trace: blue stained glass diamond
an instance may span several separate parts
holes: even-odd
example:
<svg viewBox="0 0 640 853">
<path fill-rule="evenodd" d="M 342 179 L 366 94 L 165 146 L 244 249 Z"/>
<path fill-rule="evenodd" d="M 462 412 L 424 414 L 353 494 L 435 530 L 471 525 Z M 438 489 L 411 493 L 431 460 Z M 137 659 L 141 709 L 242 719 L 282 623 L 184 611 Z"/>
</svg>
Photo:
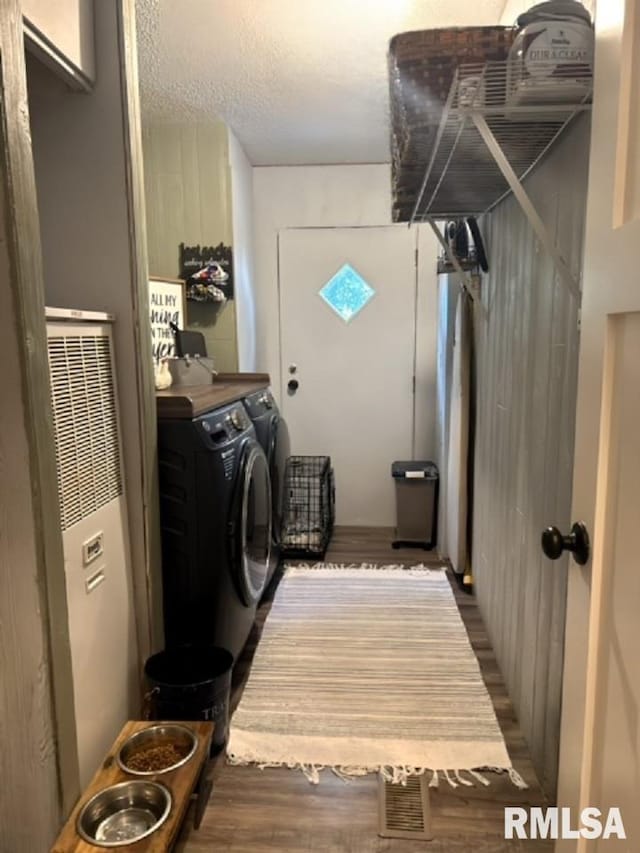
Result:
<svg viewBox="0 0 640 853">
<path fill-rule="evenodd" d="M 322 288 L 318 293 L 322 298 L 347 324 L 360 312 L 375 294 L 374 290 L 349 264 L 345 264 Z"/>
</svg>

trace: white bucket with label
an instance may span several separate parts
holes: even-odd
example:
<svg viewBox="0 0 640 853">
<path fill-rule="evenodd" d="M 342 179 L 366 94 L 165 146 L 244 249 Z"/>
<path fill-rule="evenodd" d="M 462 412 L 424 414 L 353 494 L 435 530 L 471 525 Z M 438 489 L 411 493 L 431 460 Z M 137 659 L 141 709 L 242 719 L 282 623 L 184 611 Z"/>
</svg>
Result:
<svg viewBox="0 0 640 853">
<path fill-rule="evenodd" d="M 594 48 L 594 34 L 588 10 L 576 0 L 548 0 L 533 7 L 518 18 L 517 24 L 520 28 L 509 54 L 507 73 L 507 108 L 530 107 L 540 105 L 570 105 L 582 103 L 590 94 L 592 86 Z M 521 112 L 510 109 L 508 115 L 511 120 L 542 120 L 553 117 L 553 113 Z"/>
</svg>

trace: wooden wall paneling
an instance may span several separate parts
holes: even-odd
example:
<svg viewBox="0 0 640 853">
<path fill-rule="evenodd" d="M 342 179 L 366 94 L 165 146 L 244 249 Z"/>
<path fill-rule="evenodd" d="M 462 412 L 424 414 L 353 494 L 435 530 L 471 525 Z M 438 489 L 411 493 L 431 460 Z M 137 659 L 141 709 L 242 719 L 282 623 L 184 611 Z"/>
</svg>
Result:
<svg viewBox="0 0 640 853">
<path fill-rule="evenodd" d="M 199 157 L 198 136 L 198 128 L 194 125 L 180 126 L 180 160 L 183 189 L 183 219 L 185 235 L 191 235 L 198 236 L 194 243 L 201 243 L 205 240 L 202 227 L 202 219 L 203 203 L 208 195 L 207 188 L 203 186 L 200 177 L 201 166 Z M 188 242 L 192 242 L 193 238 L 190 236 Z M 208 204 L 212 204 L 210 198 Z"/>
<path fill-rule="evenodd" d="M 482 281 L 482 297 L 486 310 L 475 312 L 484 326 L 484 335 L 477 343 L 476 350 L 478 359 L 477 376 L 477 392 L 481 407 L 482 417 L 476 427 L 477 440 L 484 444 L 484 453 L 476 455 L 476 464 L 481 463 L 481 467 L 476 469 L 475 485 L 485 487 L 481 503 L 476 499 L 474 509 L 482 509 L 482 516 L 474 517 L 474 542 L 472 554 L 480 554 L 483 558 L 477 568 L 474 561 L 474 572 L 484 566 L 487 574 L 479 576 L 486 578 L 485 597 L 488 618 L 497 632 L 500 624 L 496 618 L 497 591 L 493 589 L 496 577 L 502 574 L 494 564 L 499 554 L 494 540 L 490 537 L 476 537 L 475 527 L 481 530 L 496 528 L 496 502 L 493 498 L 494 474 L 491 467 L 499 449 L 499 437 L 496 430 L 491 429 L 490 418 L 493 411 L 493 400 L 482 385 L 484 375 L 497 376 L 497 347 L 488 346 L 495 335 L 494 326 L 500 306 L 496 288 L 503 277 L 502 269 L 496 269 L 494 274 Z M 490 248 L 493 244 L 494 233 L 490 227 L 487 232 Z M 503 263 L 495 252 L 496 264 Z"/>
<path fill-rule="evenodd" d="M 149 124 L 142 130 L 145 164 L 149 264 L 151 275 L 175 277 L 179 271 L 179 244 L 202 245 L 232 244 L 231 182 L 227 128 L 221 121 L 204 124 L 182 122 L 171 124 Z M 190 303 L 188 307 L 188 326 L 203 332 L 209 353 L 215 358 L 217 369 L 229 372 L 237 370 L 238 355 L 235 304 L 232 300 L 220 311 L 207 304 Z"/>
<path fill-rule="evenodd" d="M 527 546 L 528 553 L 527 576 L 527 607 L 525 611 L 524 644 L 531 649 L 526 661 L 526 676 L 521 693 L 521 705 L 526 708 L 529 737 L 535 743 L 537 705 L 545 699 L 541 679 L 548 663 L 545 632 L 549 602 L 544 590 L 548 565 L 541 552 L 539 542 L 549 491 L 548 473 L 550 456 L 554 453 L 549 441 L 551 430 L 549 400 L 553 395 L 553 384 L 551 380 L 551 334 L 553 311 L 554 267 L 537 240 L 534 245 L 536 254 L 535 273 L 530 285 L 536 289 L 534 343 L 531 378 L 533 395 L 530 401 L 529 419 L 530 439 L 533 443 L 533 469 L 529 471 L 531 502 Z M 550 230 L 554 232 L 555 216 L 547 203 L 544 216 Z M 538 183 L 546 183 L 543 172 L 538 178 Z"/>
<path fill-rule="evenodd" d="M 199 178 L 202 183 L 200 210 L 200 217 L 202 237 L 200 241 L 209 244 L 212 239 L 217 243 L 222 242 L 228 245 L 232 243 L 231 191 L 227 127 L 221 122 L 210 125 L 198 125 L 197 136 Z"/>
<path fill-rule="evenodd" d="M 578 323 L 578 307 L 574 300 L 565 299 L 562 377 L 563 381 L 560 393 L 560 429 L 558 439 L 558 491 L 556 505 L 556 522 L 563 529 L 569 529 L 571 521 L 572 478 L 574 459 L 575 393 L 578 375 L 578 350 L 579 336 L 575 333 Z M 543 779 L 554 778 L 559 748 L 559 737 L 564 639 L 564 614 L 566 609 L 568 560 L 563 560 L 560 564 L 556 563 L 556 570 L 553 574 L 554 590 L 549 657 L 549 699 L 546 710 L 545 735 L 549 742 L 544 766 L 540 771 Z M 580 274 L 582 263 L 581 253 L 583 241 L 584 219 L 580 206 L 565 202 L 560 213 L 558 223 L 558 244 L 572 248 L 567 260 L 576 277 Z"/>
<path fill-rule="evenodd" d="M 157 475 L 157 434 L 154 369 L 150 358 L 145 357 L 151 338 L 149 307 L 149 276 L 144 176 L 137 54 L 135 0 L 122 0 L 119 10 L 119 35 L 122 71 L 121 76 L 129 229 L 131 276 L 131 297 L 136 345 L 139 356 L 135 361 L 139 416 L 139 437 L 141 446 L 144 554 L 144 563 L 139 566 L 137 587 L 138 591 L 137 618 L 142 621 L 139 639 L 140 664 L 152 652 L 158 651 L 164 644 L 162 604 L 161 546 L 159 508 L 159 489 Z M 146 593 L 146 602 L 140 600 Z M 144 568 L 144 579 L 140 576 Z"/>
<path fill-rule="evenodd" d="M 180 234 L 184 208 L 180 130 L 179 126 L 167 125 L 162 127 L 162 132 L 145 132 L 144 144 L 146 183 L 150 188 L 153 195 L 152 199 L 147 198 L 148 215 L 147 226 L 149 234 L 148 248 L 149 254 L 149 267 L 151 275 L 174 277 L 178 275 L 178 245 L 181 240 L 175 241 L 176 232 Z"/>
<path fill-rule="evenodd" d="M 165 239 L 161 236 L 158 239 L 157 249 L 158 253 L 154 261 L 150 266 L 150 272 L 155 275 L 177 277 L 179 273 L 179 243 L 172 239 L 166 239 L 166 235 L 179 233 L 183 232 L 182 225 L 184 217 L 184 207 L 185 203 L 182 177 L 180 173 L 165 172 L 157 187 L 158 219 L 161 223 L 160 236 L 165 234 Z"/>
<path fill-rule="evenodd" d="M 502 327 L 510 330 L 509 334 L 498 334 L 499 347 L 498 354 L 498 382 L 496 402 L 499 427 L 498 434 L 501 450 L 500 464 L 498 470 L 499 479 L 497 492 L 499 512 L 497 520 L 497 530 L 504 531 L 497 558 L 504 574 L 505 596 L 509 610 L 513 607 L 514 596 L 513 591 L 514 582 L 511 514 L 512 504 L 504 499 L 509 487 L 513 457 L 510 441 L 510 428 L 514 421 L 513 412 L 512 361 L 515 335 L 514 322 L 514 310 L 516 279 L 512 269 L 507 269 L 504 279 L 504 286 L 501 294 L 496 301 L 496 305 L 501 307 L 501 320 L 496 319 L 496 332 Z M 513 621 L 511 617 L 503 624 L 502 646 L 510 646 Z"/>
<path fill-rule="evenodd" d="M 522 655 L 519 706 L 530 740 L 535 722 L 536 668 L 547 663 L 545 650 L 539 643 L 539 629 L 540 615 L 548 604 L 541 594 L 541 573 L 544 569 L 539 543 L 543 515 L 540 509 L 546 496 L 545 466 L 548 453 L 547 434 L 548 426 L 547 403 L 550 392 L 549 367 L 550 320 L 552 315 L 552 293 L 547 283 L 553 280 L 553 265 L 535 238 L 533 244 L 526 248 L 523 258 L 527 258 L 533 250 L 530 279 L 522 281 L 522 285 L 533 289 L 531 317 L 531 349 L 529 354 L 527 382 L 518 391 L 527 395 L 527 445 L 525 458 L 518 461 L 526 466 L 527 486 L 527 533 L 525 539 L 526 563 L 524 567 L 524 599 L 526 603 L 523 616 L 522 635 L 523 650 L 528 652 Z M 518 223 L 520 228 L 528 229 L 527 223 L 522 218 Z M 521 278 L 516 271 L 514 278 Z M 522 266 L 527 269 L 526 261 Z"/>
<path fill-rule="evenodd" d="M 519 548 L 516 523 L 517 503 L 504 498 L 514 486 L 515 475 L 518 465 L 518 405 L 519 401 L 517 371 L 521 342 L 519 335 L 519 324 L 522 314 L 518 299 L 519 293 L 517 271 L 514 267 L 514 258 L 510 255 L 505 261 L 505 294 L 496 301 L 503 304 L 504 312 L 501 322 L 496 324 L 496 331 L 503 326 L 510 330 L 510 334 L 504 335 L 505 345 L 500 357 L 502 365 L 503 379 L 498 400 L 498 411 L 500 416 L 502 436 L 501 440 L 502 448 L 500 491 L 500 500 L 502 512 L 501 524 L 506 533 L 500 556 L 506 582 L 508 607 L 511 612 L 504 626 L 502 643 L 505 648 L 513 645 L 517 626 L 513 612 L 520 592 L 517 560 Z"/>
<path fill-rule="evenodd" d="M 160 230 L 156 223 L 160 208 L 159 203 L 155 164 L 155 138 L 143 126 L 142 133 L 142 138 L 144 161 L 145 200 L 146 226 L 146 235 L 148 258 L 148 265 L 150 274 L 157 274 L 155 259 L 158 257 L 159 250 Z"/>
<path fill-rule="evenodd" d="M 485 400 L 485 426 L 489 438 L 483 473 L 475 478 L 478 482 L 481 475 L 486 478 L 487 488 L 486 495 L 487 507 L 486 524 L 499 533 L 499 502 L 496 496 L 496 491 L 499 484 L 500 470 L 493 468 L 494 460 L 499 456 L 501 439 L 499 432 L 500 421 L 492 422 L 493 428 L 489 428 L 489 416 L 493 418 L 495 401 L 487 396 Z M 488 346 L 488 342 L 496 337 L 494 326 L 500 320 L 502 309 L 501 302 L 502 294 L 498 291 L 497 282 L 503 280 L 503 273 L 497 268 L 496 276 L 492 278 L 490 286 L 491 306 L 488 310 L 488 324 L 485 341 L 489 356 L 487 366 L 491 376 L 496 377 L 496 388 L 500 365 L 500 352 L 498 346 Z M 485 548 L 489 573 L 492 578 L 496 572 L 502 576 L 502 570 L 495 562 L 501 559 L 502 547 L 498 547 L 496 542 L 488 539 Z M 482 385 L 483 371 L 477 371 L 478 378 L 478 395 L 485 398 L 485 391 Z M 492 612 L 497 607 L 495 593 L 489 600 Z M 502 630 L 503 626 L 494 619 L 493 623 L 497 632 Z M 493 245 L 493 232 L 489 230 L 490 240 Z"/>
<path fill-rule="evenodd" d="M 526 605 L 525 588 L 526 570 L 528 558 L 527 550 L 528 536 L 527 526 L 529 509 L 528 483 L 526 462 L 528 449 L 528 434 L 529 414 L 526 403 L 526 394 L 514 393 L 514 426 L 517 430 L 518 439 L 515 454 L 516 471 L 513 542 L 515 546 L 514 571 L 516 579 L 516 585 L 511 617 L 513 625 L 511 642 L 517 649 L 522 646 L 524 634 L 524 617 Z M 530 359 L 533 331 L 532 315 L 533 287 L 524 287 L 521 292 L 521 298 L 518 305 L 518 313 L 520 321 L 517 337 L 520 343 L 516 350 L 518 361 L 518 368 L 515 388 L 527 387 L 531 364 Z M 517 259 L 526 255 L 526 233 L 523 227 L 517 232 L 510 274 L 514 279 L 517 275 Z M 514 655 L 510 664 L 510 679 L 514 693 L 519 694 L 521 687 L 521 670 Z"/>
<path fill-rule="evenodd" d="M 526 612 L 525 617 L 531 632 L 532 653 L 529 658 L 527 692 L 522 693 L 521 702 L 527 704 L 529 715 L 529 737 L 533 743 L 544 744 L 544 730 L 540 728 L 547 699 L 547 683 L 549 656 L 550 613 L 552 604 L 552 590 L 549 577 L 553 569 L 539 547 L 539 538 L 549 512 L 553 512 L 553 501 L 556 477 L 555 463 L 556 449 L 553 438 L 557 433 L 557 408 L 554 404 L 557 393 L 557 380 L 554 374 L 554 332 L 558 285 L 553 264 L 540 245 L 536 243 L 540 286 L 537 287 L 536 339 L 536 356 L 533 373 L 534 395 L 530 421 L 535 427 L 536 467 L 533 473 L 532 488 L 535 500 L 532 514 L 530 568 L 529 575 L 533 589 L 536 607 Z M 557 176 L 541 168 L 532 191 L 536 199 L 535 204 L 542 205 L 544 220 L 552 235 L 557 231 Z"/>
<path fill-rule="evenodd" d="M 504 594 L 507 607 L 511 610 L 513 602 L 513 571 L 508 559 L 512 556 L 510 544 L 511 530 L 509 513 L 511 505 L 503 499 L 509 485 L 508 480 L 512 463 L 509 444 L 509 428 L 511 421 L 511 413 L 512 397 L 510 383 L 510 362 L 513 343 L 513 289 L 515 285 L 515 277 L 507 274 L 503 278 L 501 292 L 495 303 L 496 310 L 500 312 L 496 317 L 495 326 L 497 348 L 495 416 L 497 428 L 496 435 L 500 448 L 499 464 L 496 468 L 496 487 L 495 495 L 497 503 L 496 531 L 500 531 L 496 558 L 503 571 Z M 510 641 L 511 619 L 503 623 L 501 643 L 505 647 Z M 501 328 L 509 329 L 509 334 L 499 334 Z M 502 239 L 498 236 L 497 243 Z"/>
<path fill-rule="evenodd" d="M 570 502 L 578 335 L 576 302 L 556 276 L 551 260 L 546 256 L 513 198 L 507 198 L 482 224 L 489 250 L 491 270 L 482 280 L 481 306 L 477 306 L 475 321 L 478 373 L 478 402 L 473 554 L 478 601 L 537 770 L 549 795 L 555 794 L 566 589 L 566 561 L 552 564 L 541 555 L 540 531 L 550 523 L 567 524 Z M 576 273 L 580 271 L 588 158 L 588 117 L 576 122 L 526 183 L 533 201 Z"/>
<path fill-rule="evenodd" d="M 47 849 L 55 833 L 62 810 L 69 807 L 78 794 L 78 771 L 63 554 L 60 527 L 44 310 L 44 292 L 37 202 L 29 123 L 21 8 L 17 0 L 6 0 L 0 16 L 1 108 L 0 143 L 2 147 L 1 181 L 0 300 L 5 326 L 0 345 L 1 362 L 6 365 L 3 404 L 0 410 L 0 530 L 0 634 L 0 774 L 5 783 L 0 801 L 0 836 L 3 848 L 18 853 Z"/>
<path fill-rule="evenodd" d="M 556 282 L 553 322 L 554 393 L 549 406 L 555 411 L 556 419 L 551 421 L 555 428 L 551 440 L 554 447 L 553 468 L 549 469 L 549 492 L 548 523 L 556 523 L 563 529 L 570 527 L 570 510 L 573 463 L 573 433 L 575 413 L 574 399 L 577 382 L 577 303 L 566 295 L 566 291 Z M 547 565 L 546 579 L 551 600 L 548 639 L 547 702 L 540 709 L 537 724 L 547 743 L 546 760 L 539 772 L 544 781 L 554 777 L 559 745 L 559 729 L 564 631 L 564 619 L 558 616 L 563 615 L 566 607 L 568 561 L 564 559 L 559 562 Z M 556 236 L 559 245 L 568 247 L 567 257 L 572 271 L 578 276 L 580 272 L 584 221 L 581 207 L 565 194 L 559 194 Z M 563 167 L 568 173 L 571 168 L 571 152 L 565 148 L 559 153 L 564 160 Z"/>
<path fill-rule="evenodd" d="M 495 291 L 492 336 L 495 340 L 496 359 L 494 364 L 495 390 L 493 419 L 494 417 L 495 444 L 494 451 L 497 455 L 498 463 L 489 479 L 494 479 L 491 498 L 495 505 L 494 527 L 500 539 L 493 543 L 493 564 L 499 568 L 502 575 L 506 608 L 511 609 L 513 597 L 513 569 L 509 564 L 511 544 L 510 540 L 511 532 L 508 504 L 503 500 L 508 484 L 507 479 L 511 462 L 509 441 L 509 426 L 511 422 L 511 393 L 509 371 L 510 350 L 513 342 L 512 310 L 514 279 L 510 256 L 500 258 L 498 272 L 499 280 Z M 502 647 L 510 642 L 511 621 L 507 620 L 502 623 L 499 640 Z M 491 242 L 499 244 L 503 238 L 499 232 Z M 510 329 L 510 334 L 500 334 L 501 328 Z M 499 596 L 494 602 L 494 608 L 499 604 Z"/>
</svg>

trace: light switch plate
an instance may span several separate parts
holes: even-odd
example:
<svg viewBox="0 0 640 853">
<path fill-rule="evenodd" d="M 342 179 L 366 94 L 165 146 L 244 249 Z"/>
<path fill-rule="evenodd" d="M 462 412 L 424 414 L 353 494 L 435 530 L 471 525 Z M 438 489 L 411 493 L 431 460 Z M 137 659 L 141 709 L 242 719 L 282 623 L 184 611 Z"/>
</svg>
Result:
<svg viewBox="0 0 640 853">
<path fill-rule="evenodd" d="M 83 543 L 82 547 L 83 565 L 88 566 L 95 560 L 102 556 L 104 552 L 104 535 L 101 530 L 92 537 Z"/>
</svg>

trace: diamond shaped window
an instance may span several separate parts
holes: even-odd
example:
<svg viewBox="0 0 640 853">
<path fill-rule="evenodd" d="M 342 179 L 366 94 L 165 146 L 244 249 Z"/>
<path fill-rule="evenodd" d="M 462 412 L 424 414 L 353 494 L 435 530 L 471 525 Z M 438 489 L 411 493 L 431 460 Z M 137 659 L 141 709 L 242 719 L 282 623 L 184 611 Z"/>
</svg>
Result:
<svg viewBox="0 0 640 853">
<path fill-rule="evenodd" d="M 349 264 L 345 264 L 322 288 L 318 293 L 321 297 L 335 312 L 342 319 L 348 324 L 366 305 L 374 295 L 375 291 Z"/>
</svg>

